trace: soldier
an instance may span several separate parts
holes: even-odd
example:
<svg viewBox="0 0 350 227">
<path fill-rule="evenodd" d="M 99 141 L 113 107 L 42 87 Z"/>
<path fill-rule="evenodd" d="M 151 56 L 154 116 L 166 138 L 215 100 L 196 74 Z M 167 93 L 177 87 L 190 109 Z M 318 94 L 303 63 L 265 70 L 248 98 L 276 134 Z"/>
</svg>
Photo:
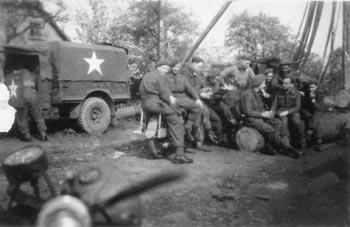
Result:
<svg viewBox="0 0 350 227">
<path fill-rule="evenodd" d="M 185 128 L 185 133 L 187 140 L 193 144 L 196 147 L 200 146 L 201 141 L 200 128 L 200 120 L 201 108 L 203 105 L 196 90 L 191 86 L 185 76 L 179 72 L 180 67 L 180 63 L 172 63 L 172 67 L 170 72 L 168 75 L 170 90 L 176 99 L 176 105 L 180 110 L 183 109 L 185 110 L 187 115 L 187 119 L 184 126 Z M 192 136 L 192 131 L 194 131 L 194 136 Z"/>
<path fill-rule="evenodd" d="M 211 142 L 219 144 L 222 139 L 222 122 L 220 118 L 214 110 L 213 108 L 216 108 L 219 100 L 214 97 L 217 91 L 216 78 L 219 74 L 221 70 L 215 69 L 208 71 L 206 76 L 202 79 L 200 87 L 200 96 L 204 102 L 202 111 L 207 113 L 210 119 L 204 118 L 203 123 L 206 130 L 209 138 Z M 215 135 L 212 129 L 214 129 Z"/>
<path fill-rule="evenodd" d="M 184 128 L 182 119 L 177 115 L 173 108 L 176 103 L 176 98 L 171 94 L 166 74 L 170 71 L 170 63 L 164 60 L 162 60 L 157 63 L 156 70 L 146 74 L 143 78 L 140 85 L 140 89 L 141 103 L 143 109 L 151 113 L 162 114 L 166 120 L 171 140 L 175 148 L 175 156 L 172 161 L 173 163 L 178 164 L 188 164 L 193 163 L 193 160 L 187 157 L 184 152 Z"/>
<path fill-rule="evenodd" d="M 290 131 L 288 125 L 295 130 L 291 130 L 295 133 L 295 139 L 292 141 L 295 141 L 298 148 L 302 150 L 304 149 L 306 144 L 304 132 L 300 118 L 301 97 L 299 91 L 293 85 L 290 77 L 284 77 L 282 81 L 283 90 L 275 95 L 274 101 L 273 101 L 271 110 L 276 113 L 277 117 L 281 118 L 282 122 L 282 132 L 286 137 L 290 138 Z"/>
<path fill-rule="evenodd" d="M 310 79 L 303 90 L 304 96 L 302 97 L 301 108 L 301 115 L 305 122 L 307 133 L 307 138 L 309 143 L 314 145 L 314 149 L 317 151 L 321 151 L 321 144 L 322 142 L 319 133 L 320 118 L 324 107 L 324 96 L 322 92 L 317 89 L 317 81 L 313 79 Z"/>
<path fill-rule="evenodd" d="M 40 98 L 36 89 L 37 76 L 34 72 L 25 68 L 20 70 L 16 70 L 13 74 L 19 74 L 23 81 L 23 85 L 21 94 L 16 93 L 14 97 L 12 95 L 9 102 L 18 103 L 14 106 L 16 109 L 16 121 L 19 130 L 22 135 L 22 140 L 27 142 L 31 142 L 32 140 L 30 132 L 30 127 L 29 122 L 31 117 L 35 121 L 39 134 L 39 139 L 42 141 L 47 141 L 46 128 L 45 122 L 41 115 L 41 105 Z M 13 102 L 12 101 L 13 98 L 17 98 L 17 100 Z M 12 77 L 12 82 L 14 80 Z"/>
<path fill-rule="evenodd" d="M 272 94 L 274 95 L 281 92 L 283 93 L 284 89 L 283 84 L 283 79 L 287 77 L 291 78 L 291 79 L 293 83 L 295 79 L 291 72 L 291 70 L 290 66 L 292 63 L 293 62 L 286 60 L 284 60 L 279 63 L 280 68 L 279 71 L 280 72 L 276 72 L 273 77 L 271 81 L 271 86 Z"/>
<path fill-rule="evenodd" d="M 300 155 L 299 151 L 298 151 L 285 142 L 271 125 L 271 120 L 274 114 L 272 111 L 265 111 L 262 100 L 262 90 L 265 86 L 265 77 L 263 74 L 259 74 L 252 79 L 252 87 L 245 92 L 242 97 L 242 110 L 246 117 L 245 123 L 250 126 L 256 129 L 264 136 L 266 144 L 265 148 L 267 153 L 274 154 L 277 152 L 274 150 L 280 150 L 280 149 L 296 158 L 298 158 Z"/>
<path fill-rule="evenodd" d="M 272 90 L 271 81 L 273 77 L 273 68 L 268 68 L 264 70 L 265 80 L 266 87 L 263 91 L 263 101 L 266 106 L 266 109 L 271 109 L 272 104 L 274 97 L 272 94 Z"/>
<path fill-rule="evenodd" d="M 251 80 L 255 75 L 253 71 L 250 67 L 251 60 L 246 56 L 240 56 L 238 59 L 238 63 L 239 64 L 228 67 L 222 71 L 218 77 L 218 81 L 219 81 L 221 87 L 230 89 L 229 88 L 233 87 L 243 93 L 243 92 L 249 88 L 250 88 Z"/>
<path fill-rule="evenodd" d="M 199 94 L 200 86 L 201 81 L 203 76 L 202 71 L 202 70 L 204 66 L 204 61 L 201 57 L 195 56 L 191 59 L 191 63 L 189 64 L 187 64 L 181 69 L 180 74 L 183 74 L 187 79 L 190 84 L 197 92 L 197 94 Z"/>
</svg>

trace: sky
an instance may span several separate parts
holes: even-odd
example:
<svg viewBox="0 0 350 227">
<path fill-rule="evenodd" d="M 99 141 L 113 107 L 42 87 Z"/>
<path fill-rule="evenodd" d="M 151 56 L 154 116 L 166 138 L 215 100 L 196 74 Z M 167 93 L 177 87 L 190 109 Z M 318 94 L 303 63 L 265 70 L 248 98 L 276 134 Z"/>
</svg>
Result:
<svg viewBox="0 0 350 227">
<path fill-rule="evenodd" d="M 212 48 L 224 48 L 225 29 L 229 20 L 233 14 L 239 14 L 246 10 L 249 14 L 257 14 L 261 11 L 270 16 L 278 17 L 280 19 L 281 23 L 290 27 L 292 34 L 297 34 L 298 30 L 307 1 L 305 0 L 235 0 L 230 6 L 204 40 L 200 47 L 210 50 Z M 199 31 L 203 31 L 225 2 L 225 0 L 168 0 L 181 8 L 186 12 L 192 14 L 195 19 L 199 22 Z M 322 56 L 328 31 L 331 13 L 331 1 L 326 1 L 322 15 L 318 31 L 315 40 L 312 51 Z M 78 10 L 84 10 L 85 4 L 87 0 L 68 0 L 65 2 L 69 3 L 71 8 L 75 8 Z M 339 25 L 337 30 L 335 46 L 336 47 L 341 45 L 342 27 L 342 21 L 339 19 Z M 130 1 L 126 0 L 102 0 L 113 4 L 113 1 L 117 1 L 121 10 L 126 9 Z"/>
</svg>

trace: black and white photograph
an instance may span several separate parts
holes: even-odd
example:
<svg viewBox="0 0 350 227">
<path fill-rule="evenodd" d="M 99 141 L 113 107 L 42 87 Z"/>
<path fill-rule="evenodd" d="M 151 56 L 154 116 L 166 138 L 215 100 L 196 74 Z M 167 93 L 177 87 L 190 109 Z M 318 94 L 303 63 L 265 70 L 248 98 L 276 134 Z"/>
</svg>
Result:
<svg viewBox="0 0 350 227">
<path fill-rule="evenodd" d="M 0 0 L 0 227 L 66 227 L 129 226 L 149 227 L 234 226 L 350 226 L 350 0 L 131 0 Z"/>
</svg>

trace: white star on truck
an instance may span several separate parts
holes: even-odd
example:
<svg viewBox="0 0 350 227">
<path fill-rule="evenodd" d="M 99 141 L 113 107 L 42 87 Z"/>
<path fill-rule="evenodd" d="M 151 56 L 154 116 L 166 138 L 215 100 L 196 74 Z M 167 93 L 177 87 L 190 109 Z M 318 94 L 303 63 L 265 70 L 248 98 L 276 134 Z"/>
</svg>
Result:
<svg viewBox="0 0 350 227">
<path fill-rule="evenodd" d="M 89 64 L 89 68 L 87 74 L 88 75 L 95 70 L 99 73 L 100 73 L 101 77 L 103 75 L 101 71 L 100 65 L 104 62 L 104 59 L 98 59 L 96 56 L 95 50 L 94 52 L 93 50 L 92 57 L 90 58 L 84 58 L 85 61 Z"/>
</svg>

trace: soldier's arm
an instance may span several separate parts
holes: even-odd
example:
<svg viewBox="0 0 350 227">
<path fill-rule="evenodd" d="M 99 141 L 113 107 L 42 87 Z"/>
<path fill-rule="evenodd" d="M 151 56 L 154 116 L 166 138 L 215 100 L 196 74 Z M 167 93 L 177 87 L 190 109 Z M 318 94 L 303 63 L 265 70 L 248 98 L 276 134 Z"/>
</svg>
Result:
<svg viewBox="0 0 350 227">
<path fill-rule="evenodd" d="M 196 91 L 195 88 L 193 88 L 189 83 L 188 81 L 185 77 L 183 78 L 185 82 L 185 89 L 187 94 L 191 97 L 196 100 L 199 99 L 199 96 Z"/>
<path fill-rule="evenodd" d="M 273 77 L 271 81 L 271 86 L 273 90 L 277 89 L 278 90 L 283 88 L 283 86 L 279 84 L 278 77 L 277 75 Z"/>
<path fill-rule="evenodd" d="M 166 102 L 169 103 L 170 103 L 170 98 L 169 98 L 172 94 L 170 90 L 170 89 L 167 78 L 164 76 L 160 76 L 162 77 L 158 77 L 159 89 L 160 94 L 159 94 L 161 99 Z"/>
<path fill-rule="evenodd" d="M 251 94 L 246 94 L 248 95 L 244 96 L 243 101 L 244 102 L 243 105 L 245 106 L 244 110 L 245 108 L 245 113 L 243 113 L 249 117 L 255 117 L 260 118 L 262 117 L 262 113 L 259 111 L 255 111 L 253 108 L 253 104 L 252 106 L 253 100 L 253 98 Z"/>
<path fill-rule="evenodd" d="M 256 77 L 255 76 L 255 74 L 253 70 L 252 69 L 252 68 L 247 69 L 249 70 L 248 75 L 248 85 L 247 83 L 248 88 L 251 88 L 251 84 L 252 78 Z"/>
<path fill-rule="evenodd" d="M 271 111 L 276 112 L 277 108 L 277 94 L 276 96 L 275 94 L 274 99 L 271 106 Z"/>
<path fill-rule="evenodd" d="M 325 97 L 323 93 L 321 92 L 317 92 L 316 95 L 315 102 L 313 102 L 313 103 L 315 110 L 319 110 L 317 111 L 321 110 L 324 104 L 324 99 Z"/>
</svg>

